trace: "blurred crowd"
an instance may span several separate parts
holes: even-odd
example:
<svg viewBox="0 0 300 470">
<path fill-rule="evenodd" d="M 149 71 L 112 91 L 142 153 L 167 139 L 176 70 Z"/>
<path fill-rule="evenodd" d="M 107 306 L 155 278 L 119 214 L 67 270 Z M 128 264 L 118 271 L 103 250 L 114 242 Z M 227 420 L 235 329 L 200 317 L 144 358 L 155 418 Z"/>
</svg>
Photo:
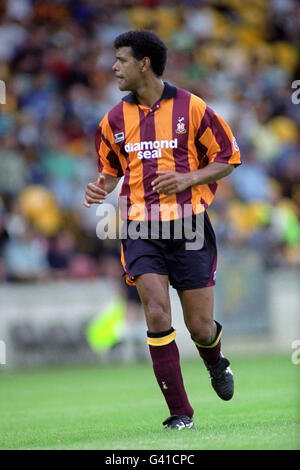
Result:
<svg viewBox="0 0 300 470">
<path fill-rule="evenodd" d="M 96 179 L 97 169 L 94 136 L 98 124 L 106 112 L 120 100 L 121 95 L 113 78 L 111 67 L 114 61 L 112 42 L 117 35 L 130 29 L 150 29 L 157 32 L 168 45 L 169 54 L 165 79 L 200 96 L 229 123 L 239 143 L 244 164 L 221 182 L 214 203 L 209 211 L 220 243 L 235 247 L 250 247 L 259 251 L 267 267 L 300 266 L 300 97 L 296 81 L 300 79 L 299 46 L 300 3 L 296 0 L 229 0 L 209 1 L 191 0 L 175 1 L 143 0 L 139 1 L 103 0 L 9 0 L 0 2 L 0 84 L 5 83 L 6 95 L 0 102 L 0 281 L 17 281 L 56 278 L 87 278 L 97 276 L 118 276 L 122 272 L 117 260 L 119 241 L 99 240 L 96 236 L 97 208 L 86 209 L 83 205 L 86 183 Z M 117 194 L 113 194 L 110 200 L 116 205 Z"/>
</svg>

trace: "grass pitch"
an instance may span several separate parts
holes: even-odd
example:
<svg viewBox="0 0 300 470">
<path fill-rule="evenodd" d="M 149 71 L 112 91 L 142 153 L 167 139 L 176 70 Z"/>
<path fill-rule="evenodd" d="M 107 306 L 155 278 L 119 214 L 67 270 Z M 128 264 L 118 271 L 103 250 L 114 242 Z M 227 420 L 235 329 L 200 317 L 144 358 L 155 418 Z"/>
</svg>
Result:
<svg viewBox="0 0 300 470">
<path fill-rule="evenodd" d="M 299 385 L 300 365 L 293 365 L 289 356 L 247 358 L 231 357 L 231 364 L 235 377 L 236 389 L 234 398 L 227 403 L 220 400 L 211 387 L 207 372 L 200 360 L 182 361 L 182 370 L 188 395 L 195 412 L 195 429 L 180 431 L 162 431 L 162 422 L 169 414 L 168 410 L 154 377 L 151 363 L 128 365 L 113 365 L 47 369 L 2 373 L 0 377 L 0 449 L 103 449 L 108 450 L 136 449 L 200 450 L 205 449 L 300 449 Z"/>
</svg>

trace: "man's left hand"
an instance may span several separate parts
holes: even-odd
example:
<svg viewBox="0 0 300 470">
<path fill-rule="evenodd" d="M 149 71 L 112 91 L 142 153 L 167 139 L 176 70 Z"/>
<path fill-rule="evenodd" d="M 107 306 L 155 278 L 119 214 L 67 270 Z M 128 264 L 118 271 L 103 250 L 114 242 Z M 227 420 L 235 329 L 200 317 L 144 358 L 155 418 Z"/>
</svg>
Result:
<svg viewBox="0 0 300 470">
<path fill-rule="evenodd" d="M 171 171 L 156 171 L 158 177 L 153 180 L 152 184 L 153 190 L 163 194 L 173 194 L 178 193 L 183 191 L 191 185 L 191 180 L 190 173 L 182 173 Z"/>
</svg>

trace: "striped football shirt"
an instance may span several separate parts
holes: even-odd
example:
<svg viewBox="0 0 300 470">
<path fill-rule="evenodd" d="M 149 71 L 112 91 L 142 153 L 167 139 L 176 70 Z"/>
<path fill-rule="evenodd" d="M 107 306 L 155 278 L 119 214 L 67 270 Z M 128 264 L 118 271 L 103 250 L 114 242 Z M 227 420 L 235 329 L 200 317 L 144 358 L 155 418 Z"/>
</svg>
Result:
<svg viewBox="0 0 300 470">
<path fill-rule="evenodd" d="M 183 89 L 177 88 L 165 82 L 165 87 L 162 96 L 150 109 L 138 104 L 134 91 L 128 94 L 110 111 L 106 114 L 100 123 L 96 132 L 95 143 L 98 156 L 98 172 L 116 177 L 124 177 L 120 193 L 120 209 L 123 217 L 132 220 L 171 220 L 196 214 L 206 210 L 213 200 L 217 189 L 217 183 L 192 186 L 179 193 L 169 195 L 156 193 L 150 184 L 157 177 L 156 170 L 168 170 L 184 173 L 200 169 L 213 162 L 218 162 L 236 165 L 241 164 L 240 152 L 236 141 L 227 123 L 210 108 L 202 99 Z"/>
</svg>

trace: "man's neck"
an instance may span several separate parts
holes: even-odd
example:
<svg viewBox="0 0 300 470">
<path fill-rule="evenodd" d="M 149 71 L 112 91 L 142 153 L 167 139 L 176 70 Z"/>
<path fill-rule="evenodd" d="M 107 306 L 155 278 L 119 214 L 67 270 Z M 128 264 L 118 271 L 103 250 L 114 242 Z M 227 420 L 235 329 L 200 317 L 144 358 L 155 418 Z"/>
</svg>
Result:
<svg viewBox="0 0 300 470">
<path fill-rule="evenodd" d="M 146 81 L 135 91 L 137 100 L 141 105 L 151 108 L 161 97 L 163 93 L 164 87 L 165 86 L 163 82 L 160 78 L 156 78 Z"/>
</svg>

